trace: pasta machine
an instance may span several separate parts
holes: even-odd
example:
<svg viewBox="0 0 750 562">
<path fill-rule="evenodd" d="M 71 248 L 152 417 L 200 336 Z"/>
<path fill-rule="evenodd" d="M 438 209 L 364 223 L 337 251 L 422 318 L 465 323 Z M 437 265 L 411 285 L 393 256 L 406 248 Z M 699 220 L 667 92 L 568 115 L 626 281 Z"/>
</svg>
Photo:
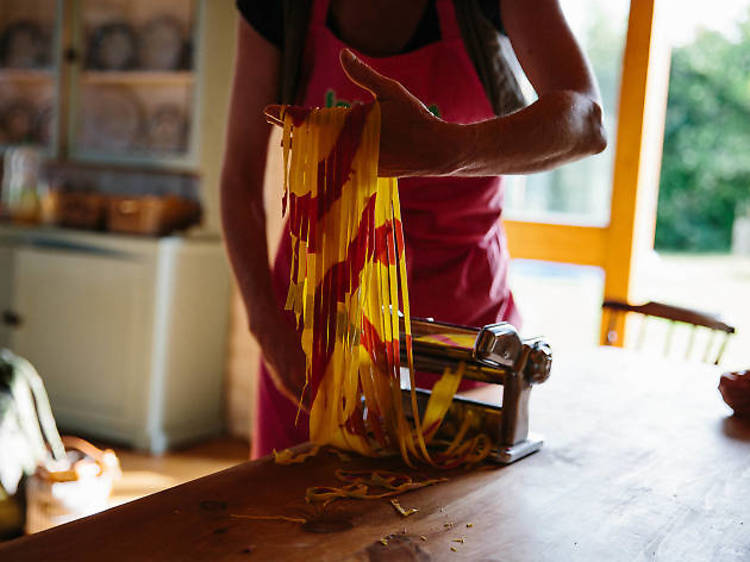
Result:
<svg viewBox="0 0 750 562">
<path fill-rule="evenodd" d="M 550 346 L 541 338 L 522 339 L 512 324 L 500 323 L 475 328 L 439 322 L 428 319 L 412 319 L 412 333 L 414 365 L 417 372 L 441 375 L 448 368 L 456 370 L 463 363 L 463 378 L 502 386 L 502 402 L 498 405 L 456 395 L 435 438 L 450 441 L 456 434 L 468 415 L 473 419 L 467 435 L 484 433 L 492 440 L 493 448 L 489 460 L 501 464 L 509 464 L 540 449 L 543 443 L 539 437 L 529 433 L 529 402 L 532 386 L 546 381 L 550 374 L 552 356 Z M 408 377 L 402 376 L 402 393 L 404 405 L 408 415 L 412 415 Z M 416 389 L 419 410 L 423 413 L 430 396 L 430 390 Z M 406 364 L 405 345 L 400 345 L 402 366 Z"/>
</svg>

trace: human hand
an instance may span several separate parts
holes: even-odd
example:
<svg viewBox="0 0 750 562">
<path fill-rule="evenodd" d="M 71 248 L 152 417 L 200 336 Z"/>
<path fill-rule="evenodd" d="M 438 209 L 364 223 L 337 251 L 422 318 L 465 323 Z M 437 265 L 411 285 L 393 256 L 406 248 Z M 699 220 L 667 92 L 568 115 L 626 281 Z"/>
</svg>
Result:
<svg viewBox="0 0 750 562">
<path fill-rule="evenodd" d="M 297 333 L 279 313 L 278 315 L 269 315 L 263 325 L 256 333 L 263 352 L 263 358 L 275 386 L 282 394 L 296 405 L 301 402 L 303 411 L 308 411 L 309 397 L 305 391 L 305 383 L 306 359 Z"/>
<path fill-rule="evenodd" d="M 343 49 L 340 53 L 340 61 L 343 69 L 351 81 L 370 92 L 380 104 L 381 118 L 380 152 L 378 174 L 384 177 L 396 177 L 430 175 L 446 175 L 453 171 L 457 153 L 455 141 L 460 125 L 450 124 L 433 115 L 426 106 L 399 82 L 380 74 L 360 59 L 350 49 Z"/>
<path fill-rule="evenodd" d="M 422 102 L 397 81 L 382 75 L 361 60 L 350 49 L 343 49 L 340 53 L 340 64 L 351 81 L 371 93 L 380 104 L 381 114 L 381 128 L 378 176 L 385 177 L 428 176 L 448 175 L 460 169 L 464 150 L 471 145 L 471 139 L 466 138 L 470 133 L 462 125 L 445 122 L 431 113 Z M 271 105 L 264 108 L 268 121 L 279 125 L 281 105 Z"/>
<path fill-rule="evenodd" d="M 718 388 L 724 400 L 734 411 L 737 416 L 750 417 L 750 369 L 745 371 L 731 372 L 722 374 Z"/>
</svg>

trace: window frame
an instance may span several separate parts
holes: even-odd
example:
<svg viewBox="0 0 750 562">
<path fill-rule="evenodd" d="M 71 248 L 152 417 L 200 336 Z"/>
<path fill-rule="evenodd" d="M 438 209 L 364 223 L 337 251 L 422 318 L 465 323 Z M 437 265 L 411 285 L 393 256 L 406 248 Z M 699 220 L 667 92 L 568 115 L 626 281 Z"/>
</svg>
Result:
<svg viewBox="0 0 750 562">
<path fill-rule="evenodd" d="M 670 47 L 662 24 L 665 0 L 631 0 L 620 83 L 616 138 L 608 140 L 615 143 L 615 149 L 609 222 L 604 227 L 522 220 L 504 220 L 510 254 L 514 258 L 538 260 L 600 267 L 604 274 L 604 298 L 631 301 L 638 298 L 638 269 L 642 259 L 653 247 L 670 61 Z M 622 346 L 627 339 L 625 320 L 619 319 L 618 332 L 626 335 L 616 343 Z M 599 342 L 605 343 L 607 328 L 602 318 Z"/>
</svg>

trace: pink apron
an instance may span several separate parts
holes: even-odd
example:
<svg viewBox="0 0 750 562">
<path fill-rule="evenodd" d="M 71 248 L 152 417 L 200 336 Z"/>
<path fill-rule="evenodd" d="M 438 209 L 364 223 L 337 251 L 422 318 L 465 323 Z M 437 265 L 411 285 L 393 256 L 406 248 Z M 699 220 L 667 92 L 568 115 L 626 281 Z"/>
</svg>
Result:
<svg viewBox="0 0 750 562">
<path fill-rule="evenodd" d="M 502 202 L 501 177 L 477 178 L 407 178 L 399 181 L 409 279 L 411 314 L 415 316 L 431 317 L 441 321 L 479 326 L 503 320 L 519 325 L 519 317 L 507 282 L 508 254 L 501 222 Z M 381 58 L 358 55 L 380 72 L 399 81 L 428 106 L 435 107 L 445 121 L 469 123 L 494 117 L 493 111 L 463 43 L 451 0 L 437 0 L 441 40 L 407 53 Z M 339 64 L 339 51 L 346 46 L 325 26 L 330 0 L 315 0 L 307 39 L 305 64 L 307 85 L 303 105 L 313 107 L 353 101 L 369 101 L 371 96 L 348 79 Z M 277 391 L 264 365 L 261 366 L 252 449 L 253 458 L 306 441 L 309 420 L 303 415 L 294 426 L 296 406 Z M 291 247 L 288 235 L 283 237 L 274 265 L 273 279 L 279 305 L 283 306 L 288 288 Z M 431 375 L 419 374 L 417 381 L 420 387 L 430 388 L 435 380 Z M 467 382 L 461 388 L 469 388 L 472 384 Z"/>
</svg>

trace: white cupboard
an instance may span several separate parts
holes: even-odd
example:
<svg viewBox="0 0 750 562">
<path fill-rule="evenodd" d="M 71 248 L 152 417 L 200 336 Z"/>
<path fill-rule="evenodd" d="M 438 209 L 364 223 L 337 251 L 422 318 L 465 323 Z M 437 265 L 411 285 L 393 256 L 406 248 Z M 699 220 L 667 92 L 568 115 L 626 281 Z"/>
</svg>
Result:
<svg viewBox="0 0 750 562">
<path fill-rule="evenodd" d="M 31 361 L 44 379 L 58 425 L 67 432 L 120 442 L 157 453 L 173 446 L 219 433 L 223 426 L 223 386 L 229 306 L 229 274 L 222 244 L 218 239 L 173 236 L 156 239 L 51 229 L 0 227 L 0 302 L 3 320 L 0 342 Z"/>
</svg>

